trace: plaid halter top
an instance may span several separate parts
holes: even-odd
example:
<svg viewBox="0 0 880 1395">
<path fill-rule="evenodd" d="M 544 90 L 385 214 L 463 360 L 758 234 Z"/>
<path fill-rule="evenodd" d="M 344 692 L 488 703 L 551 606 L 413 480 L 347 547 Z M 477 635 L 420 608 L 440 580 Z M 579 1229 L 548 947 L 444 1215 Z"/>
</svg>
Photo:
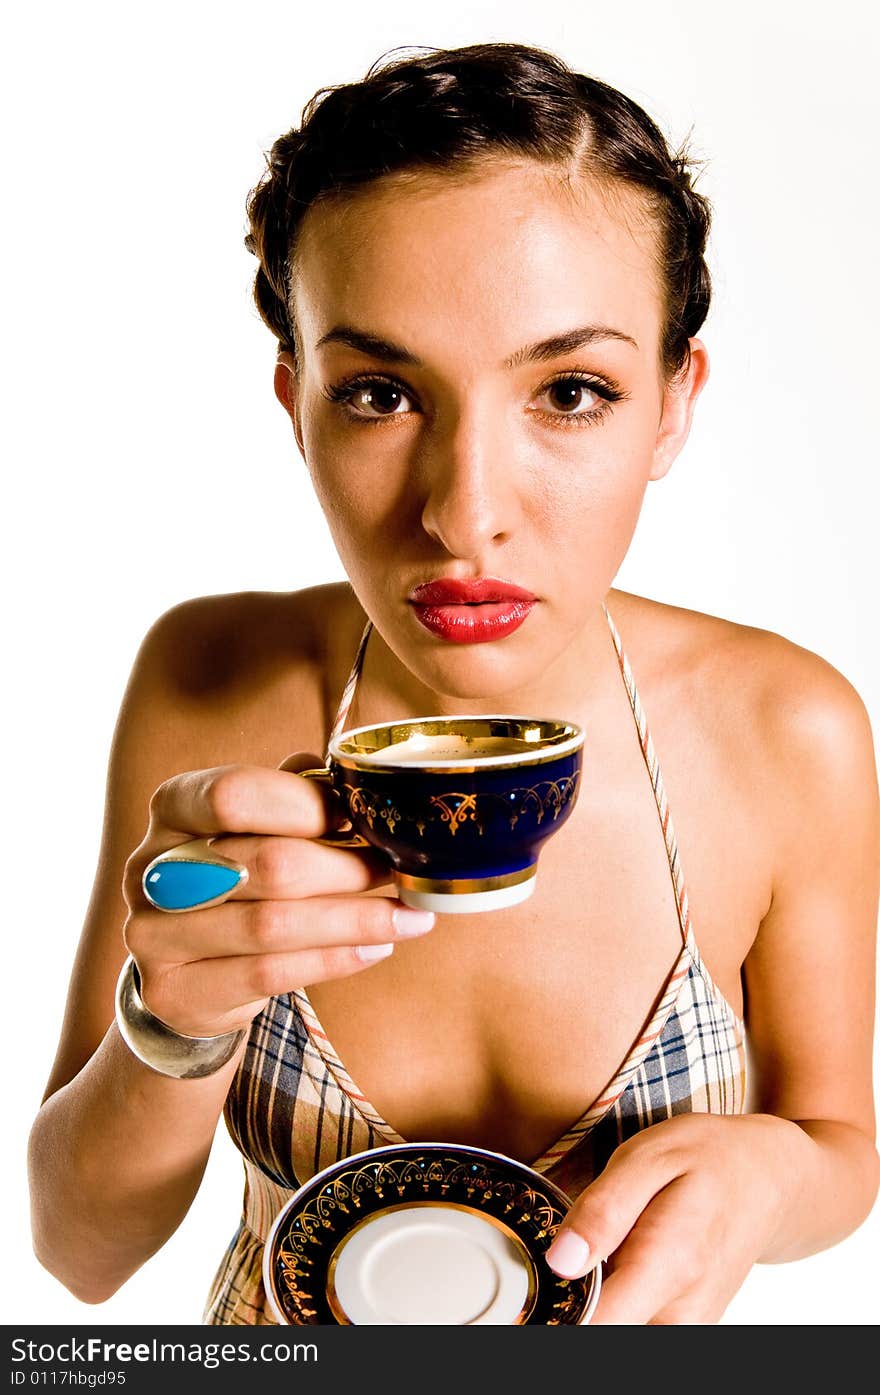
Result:
<svg viewBox="0 0 880 1395">
<path fill-rule="evenodd" d="M 253 1022 L 246 1050 L 227 1097 L 223 1117 L 245 1164 L 244 1212 L 211 1285 L 203 1320 L 209 1324 L 275 1324 L 262 1281 L 263 1246 L 275 1217 L 294 1191 L 323 1168 L 353 1153 L 404 1141 L 365 1099 L 332 1046 L 303 989 L 271 999 Z M 687 894 L 663 780 L 631 669 L 612 618 L 605 610 L 654 794 L 669 861 L 683 943 L 654 1010 L 622 1064 L 595 1102 L 532 1167 L 548 1176 L 573 1199 L 603 1168 L 618 1145 L 638 1130 L 685 1112 L 742 1113 L 745 1089 L 745 1023 L 714 984 L 700 958 L 690 921 Z M 329 740 L 344 730 L 372 625 L 367 622 Z"/>
</svg>

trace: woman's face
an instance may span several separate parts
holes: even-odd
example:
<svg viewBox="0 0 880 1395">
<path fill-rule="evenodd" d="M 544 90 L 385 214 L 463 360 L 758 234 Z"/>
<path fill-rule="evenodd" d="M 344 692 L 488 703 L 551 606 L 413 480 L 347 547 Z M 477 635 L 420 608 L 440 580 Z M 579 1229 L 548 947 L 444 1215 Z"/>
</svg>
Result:
<svg viewBox="0 0 880 1395">
<path fill-rule="evenodd" d="M 609 196 L 588 185 L 573 187 L 534 162 L 497 164 L 460 182 L 433 175 L 375 185 L 364 193 L 310 209 L 300 233 L 293 290 L 300 363 L 283 358 L 275 378 L 343 564 L 361 604 L 403 666 L 435 692 L 463 699 L 494 698 L 529 691 L 577 654 L 578 638 L 594 622 L 633 536 L 647 482 L 664 474 L 686 437 L 693 403 L 707 372 L 705 352 L 697 340 L 690 375 L 676 390 L 665 387 L 659 364 L 662 305 L 651 227 L 627 191 Z M 461 628 L 445 634 L 411 598 L 415 587 L 441 578 L 491 578 L 513 584 L 537 598 L 518 628 L 461 643 Z"/>
</svg>

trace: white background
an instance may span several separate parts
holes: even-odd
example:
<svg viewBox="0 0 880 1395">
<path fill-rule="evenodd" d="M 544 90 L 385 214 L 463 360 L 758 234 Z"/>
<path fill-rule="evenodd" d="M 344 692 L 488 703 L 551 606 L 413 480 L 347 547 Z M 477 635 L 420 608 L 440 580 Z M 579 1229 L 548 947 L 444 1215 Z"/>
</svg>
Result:
<svg viewBox="0 0 880 1395">
<path fill-rule="evenodd" d="M 702 0 L 563 3 L 384 0 L 383 4 L 208 3 L 18 4 L 4 20 L 2 253 L 5 651 L 3 1085 L 4 1322 L 199 1322 L 207 1286 L 240 1212 L 241 1163 L 221 1127 L 202 1190 L 178 1233 L 112 1300 L 94 1309 L 79 1303 L 34 1261 L 29 1242 L 25 1139 L 54 1055 L 67 981 L 97 857 L 108 746 L 127 674 L 143 632 L 163 609 L 189 596 L 246 589 L 288 590 L 344 576 L 271 385 L 274 344 L 249 302 L 253 261 L 243 249 L 244 196 L 262 173 L 262 154 L 318 87 L 357 79 L 388 48 L 514 38 L 546 47 L 639 100 L 675 143 L 693 129 L 693 149 L 709 161 L 700 186 L 713 200 L 715 301 L 703 333 L 714 366 L 688 445 L 667 480 L 653 487 L 619 586 L 779 632 L 834 663 L 860 691 L 878 727 L 877 603 L 877 8 L 857 1 L 706 5 Z M 806 1262 L 755 1269 L 727 1311 L 728 1324 L 876 1323 L 880 1207 L 853 1237 Z"/>
</svg>

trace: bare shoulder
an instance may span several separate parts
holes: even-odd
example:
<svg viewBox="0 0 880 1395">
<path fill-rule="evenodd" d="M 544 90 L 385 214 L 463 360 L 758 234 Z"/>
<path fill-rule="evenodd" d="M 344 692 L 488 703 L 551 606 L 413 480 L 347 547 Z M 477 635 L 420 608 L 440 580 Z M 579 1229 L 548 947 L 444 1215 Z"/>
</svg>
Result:
<svg viewBox="0 0 880 1395">
<path fill-rule="evenodd" d="M 823 657 L 772 631 L 617 591 L 612 596 L 613 611 L 628 626 L 643 663 L 657 679 L 662 671 L 666 678 L 693 699 L 733 716 L 738 710 L 750 723 L 756 722 L 768 738 L 828 749 L 832 755 L 837 744 L 870 739 L 870 722 L 864 702 L 850 681 Z"/>
<path fill-rule="evenodd" d="M 335 620 L 351 591 L 343 583 L 331 583 L 289 593 L 256 591 L 210 595 L 185 600 L 162 613 L 152 625 L 141 646 L 152 675 L 179 699 L 207 700 L 221 693 L 224 699 L 254 691 L 284 675 L 326 660 Z"/>
<path fill-rule="evenodd" d="M 612 593 L 622 621 L 629 627 L 641 662 L 666 701 L 687 712 L 700 731 L 725 747 L 729 757 L 749 769 L 760 792 L 783 791 L 779 803 L 800 803 L 801 797 L 858 795 L 866 808 L 876 799 L 877 786 L 875 753 L 870 719 L 864 701 L 849 679 L 823 657 L 772 631 L 622 593 Z"/>
<path fill-rule="evenodd" d="M 289 593 L 259 591 L 210 595 L 186 600 L 159 615 L 143 639 L 120 712 L 124 727 L 136 734 L 149 724 L 154 758 L 153 772 L 232 763 L 275 765 L 296 750 L 322 751 L 332 705 L 346 677 L 340 670 L 350 661 L 364 617 L 348 583 L 329 583 Z"/>
</svg>

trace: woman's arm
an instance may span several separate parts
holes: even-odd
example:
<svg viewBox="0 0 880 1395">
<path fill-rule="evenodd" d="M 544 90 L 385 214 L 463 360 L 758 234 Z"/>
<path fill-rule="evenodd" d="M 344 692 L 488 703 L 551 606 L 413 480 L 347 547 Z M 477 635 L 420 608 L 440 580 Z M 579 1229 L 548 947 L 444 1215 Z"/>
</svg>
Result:
<svg viewBox="0 0 880 1395">
<path fill-rule="evenodd" d="M 425 916 L 401 907 L 397 898 L 362 895 L 388 883 L 387 863 L 371 850 L 329 848 L 313 840 L 328 830 L 333 794 L 295 775 L 320 758 L 302 750 L 279 770 L 266 723 L 266 690 L 254 675 L 267 646 L 252 642 L 256 627 L 240 597 L 189 603 L 163 618 L 144 642 L 124 701 L 111 756 L 101 863 L 74 972 L 58 1058 L 29 1143 L 34 1243 L 41 1262 L 84 1301 L 102 1302 L 163 1244 L 185 1216 L 200 1182 L 236 1061 L 208 1079 L 168 1080 L 131 1058 L 113 1022 L 114 987 L 127 945 L 138 960 L 147 1005 L 174 1030 L 197 1037 L 246 1029 L 268 999 L 295 988 L 368 970 L 380 945 L 390 954 L 397 938 L 429 929 Z M 169 916 L 147 904 L 139 881 L 151 858 L 193 837 L 222 836 L 231 858 L 245 866 L 249 876 L 219 905 Z M 298 616 L 287 607 L 285 634 L 286 700 L 303 721 L 303 685 L 294 668 Z M 252 647 L 235 664 L 236 640 L 244 634 Z M 213 638 L 208 644 L 201 621 L 206 609 Z"/>
<path fill-rule="evenodd" d="M 743 968 L 752 1082 L 751 1109 L 797 1123 L 801 1136 L 784 1174 L 778 1230 L 759 1258 L 766 1261 L 793 1260 L 838 1242 L 858 1226 L 872 1208 L 878 1185 L 872 1066 L 874 1030 L 880 827 L 875 756 L 867 713 L 855 690 L 831 666 L 786 645 L 787 658 L 767 696 L 764 718 L 769 778 L 779 791 L 774 802 L 775 875 L 772 902 Z"/>
<path fill-rule="evenodd" d="M 105 1302 L 172 1235 L 186 1215 L 200 1185 L 226 1095 L 241 1052 L 217 1074 L 202 1080 L 171 1080 L 152 1071 L 129 1053 L 114 1024 L 91 1059 L 72 1080 L 50 1095 L 41 1108 L 30 1134 L 29 1157 L 33 1241 L 37 1259 L 82 1302 Z"/>
<path fill-rule="evenodd" d="M 186 1214 L 199 1187 L 236 1062 L 205 1080 L 172 1081 L 147 1069 L 127 1050 L 114 1024 L 114 987 L 126 953 L 122 932 L 128 912 L 123 893 L 125 862 L 144 837 L 152 791 L 182 767 L 212 764 L 197 711 L 175 691 L 174 675 L 194 637 L 203 603 L 195 602 L 177 608 L 159 619 L 141 644 L 123 699 L 113 741 L 108 771 L 104 827 L 96 879 L 74 966 L 59 1047 L 41 1107 L 31 1131 L 28 1154 L 34 1248 L 39 1261 L 84 1302 L 103 1302 L 170 1237 Z"/>
<path fill-rule="evenodd" d="M 796 1259 L 839 1242 L 863 1221 L 875 1200 L 880 1172 L 874 1141 L 872 1054 L 880 828 L 875 758 L 866 710 L 852 687 L 823 660 L 767 635 L 756 668 L 766 676 L 751 715 L 758 759 L 753 770 L 760 837 L 771 840 L 775 870 L 772 903 L 743 966 L 752 1086 L 747 1116 L 681 1115 L 647 1129 L 621 1145 L 600 1177 L 578 1197 L 548 1257 L 561 1274 L 581 1274 L 597 1257 L 611 1261 L 594 1322 L 687 1323 L 717 1321 L 754 1263 Z"/>
</svg>

